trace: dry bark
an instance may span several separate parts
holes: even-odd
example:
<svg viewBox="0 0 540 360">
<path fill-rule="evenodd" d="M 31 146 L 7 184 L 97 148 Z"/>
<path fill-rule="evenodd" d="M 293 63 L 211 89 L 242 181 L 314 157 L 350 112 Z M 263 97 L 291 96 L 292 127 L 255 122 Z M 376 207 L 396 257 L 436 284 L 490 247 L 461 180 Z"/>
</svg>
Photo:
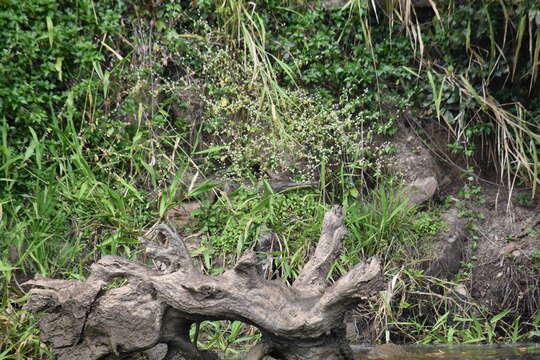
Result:
<svg viewBox="0 0 540 360">
<path fill-rule="evenodd" d="M 352 359 L 351 349 L 345 339 L 344 313 L 361 301 L 367 299 L 383 288 L 380 262 L 376 257 L 357 265 L 343 277 L 331 284 L 325 280 L 332 264 L 339 254 L 342 241 L 346 234 L 341 207 L 334 207 L 325 215 L 321 236 L 314 254 L 292 286 L 288 286 L 281 281 L 263 279 L 257 270 L 258 259 L 253 251 L 247 250 L 233 268 L 218 276 L 207 276 L 198 271 L 182 239 L 165 224 L 158 227 L 170 241 L 167 248 L 144 240 L 149 256 L 168 264 L 165 270 L 157 271 L 119 257 L 107 256 L 91 266 L 91 276 L 86 280 L 57 280 L 38 277 L 25 284 L 33 286 L 26 308 L 33 312 L 44 312 L 40 317 L 41 335 L 61 360 L 76 359 L 98 359 L 109 354 L 128 354 L 151 348 L 164 342 L 169 347 L 165 359 L 217 359 L 216 354 L 200 350 L 190 341 L 189 332 L 191 324 L 205 320 L 239 320 L 259 327 L 264 340 L 248 352 L 245 359 L 257 360 L 269 355 L 277 359 L 297 360 L 306 359 Z M 113 288 L 109 285 L 116 278 L 128 280 L 122 286 Z"/>
</svg>

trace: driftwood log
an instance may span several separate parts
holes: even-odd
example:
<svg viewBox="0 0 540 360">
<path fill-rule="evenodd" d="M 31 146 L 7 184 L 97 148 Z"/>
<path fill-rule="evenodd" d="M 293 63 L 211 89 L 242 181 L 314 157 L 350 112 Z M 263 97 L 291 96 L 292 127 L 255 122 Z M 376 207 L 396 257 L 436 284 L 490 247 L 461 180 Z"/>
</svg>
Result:
<svg viewBox="0 0 540 360">
<path fill-rule="evenodd" d="M 374 258 L 359 264 L 331 285 L 326 280 L 330 268 L 340 252 L 342 239 L 347 235 L 341 207 L 334 207 L 325 214 L 320 239 L 313 255 L 291 287 L 280 281 L 263 279 L 257 271 L 258 258 L 253 250 L 246 251 L 233 268 L 218 276 L 206 276 L 198 270 L 181 238 L 165 224 L 159 227 L 169 240 L 167 248 L 143 239 L 148 256 L 167 264 L 166 269 L 158 271 L 120 257 L 106 256 L 91 266 L 91 273 L 87 280 L 59 280 L 37 277 L 25 284 L 32 287 L 26 309 L 38 314 L 42 339 L 49 344 L 60 360 L 75 359 L 99 359 L 109 355 L 123 355 L 136 353 L 163 343 L 167 345 L 166 359 L 219 359 L 215 353 L 199 350 L 189 337 L 189 329 L 193 324 L 206 320 L 238 320 L 256 326 L 262 332 L 262 342 L 247 353 L 245 359 L 256 360 L 269 356 L 278 359 L 296 360 L 309 359 L 313 360 L 352 359 L 351 349 L 345 338 L 344 313 L 360 302 L 374 295 L 383 288 L 380 261 Z"/>
</svg>

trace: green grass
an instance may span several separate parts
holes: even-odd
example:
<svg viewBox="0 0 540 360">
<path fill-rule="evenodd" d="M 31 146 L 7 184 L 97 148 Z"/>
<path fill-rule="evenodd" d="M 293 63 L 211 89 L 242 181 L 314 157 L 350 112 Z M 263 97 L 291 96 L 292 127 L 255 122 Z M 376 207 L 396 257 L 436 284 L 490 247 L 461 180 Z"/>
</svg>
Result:
<svg viewBox="0 0 540 360">
<path fill-rule="evenodd" d="M 45 358 L 52 358 L 52 354 L 48 350 L 46 346 L 40 341 L 39 332 L 36 328 L 36 322 L 34 318 L 29 315 L 26 311 L 18 310 L 19 303 L 26 298 L 20 298 L 18 304 L 13 304 L 4 300 L 1 307 L 2 313 L 0 316 L 0 329 L 2 336 L 0 339 L 0 359 Z"/>
<path fill-rule="evenodd" d="M 328 205 L 321 204 L 318 190 L 298 190 L 281 193 L 274 193 L 269 190 L 261 193 L 255 188 L 242 187 L 224 197 L 219 198 L 215 204 L 206 204 L 194 214 L 197 225 L 194 231 L 202 231 L 205 236 L 205 243 L 211 252 L 212 258 L 223 258 L 227 259 L 226 265 L 232 266 L 244 250 L 254 247 L 262 232 L 270 231 L 276 234 L 275 244 L 270 253 L 275 262 L 272 277 L 276 276 L 285 279 L 294 280 L 295 276 L 299 273 L 311 250 L 318 240 L 322 218 Z"/>
<path fill-rule="evenodd" d="M 261 336 L 257 329 L 238 321 L 228 322 L 230 321 L 216 322 L 205 321 L 200 324 L 199 334 L 203 334 L 198 339 L 198 344 L 201 349 L 211 349 L 230 356 L 231 355 L 241 353 L 254 344 L 259 340 Z M 194 339 L 195 333 L 194 327 L 189 335 Z"/>
<path fill-rule="evenodd" d="M 398 339 L 402 341 L 429 344 L 443 344 L 516 343 L 534 338 L 538 330 L 538 321 L 528 324 L 528 330 L 524 331 L 522 320 L 517 307 L 506 309 L 498 313 L 493 313 L 483 306 L 463 296 L 459 286 L 460 281 L 446 281 L 424 275 L 422 271 L 405 270 L 401 269 L 393 274 L 391 285 L 382 298 L 379 309 L 381 322 L 379 326 L 393 339 Z"/>
<path fill-rule="evenodd" d="M 184 152 L 172 147 L 158 154 L 152 149 L 152 142 L 161 141 L 163 147 L 174 138 L 152 138 L 146 130 L 138 129 L 132 137 L 124 138 L 111 137 L 106 149 L 83 146 L 85 135 L 74 131 L 73 126 L 61 127 L 59 120 L 51 124 L 51 132 L 40 139 L 34 136 L 26 150 L 21 154 L 10 142 L 11 129 L 4 120 L 1 131 L 4 135 L 1 145 L 2 180 L 3 186 L 0 195 L 0 231 L 3 235 L 0 247 L 2 270 L 2 292 L 1 299 L 3 335 L 0 339 L 0 348 L 7 349 L 6 353 L 23 355 L 35 358 L 43 358 L 46 351 L 39 342 L 32 317 L 19 309 L 25 298 L 17 284 L 24 278 L 36 273 L 49 277 L 84 278 L 89 265 L 103 255 L 117 255 L 135 258 L 139 251 L 137 236 L 163 218 L 168 209 L 187 195 L 188 185 L 180 183 L 181 176 L 187 167 L 187 157 Z M 162 156 L 150 167 L 144 165 L 155 155 Z M 144 184 L 154 182 L 157 186 L 151 191 L 146 190 Z M 123 148 L 116 148 L 119 142 L 124 142 Z M 176 158 L 174 163 L 167 159 Z"/>
</svg>

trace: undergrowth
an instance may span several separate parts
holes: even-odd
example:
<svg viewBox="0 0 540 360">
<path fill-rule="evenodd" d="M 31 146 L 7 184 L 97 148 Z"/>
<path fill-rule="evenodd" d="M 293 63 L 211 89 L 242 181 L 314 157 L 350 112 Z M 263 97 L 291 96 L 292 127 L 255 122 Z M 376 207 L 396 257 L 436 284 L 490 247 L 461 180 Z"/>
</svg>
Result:
<svg viewBox="0 0 540 360">
<path fill-rule="evenodd" d="M 395 150 L 381 141 L 396 134 L 400 117 L 385 105 L 402 110 L 415 106 L 428 109 L 421 114 L 444 125 L 452 139 L 449 147 L 467 157 L 466 169 L 487 160 L 512 182 L 534 187 L 538 182 L 538 62 L 540 9 L 530 2 L 485 1 L 458 6 L 452 1 L 437 2 L 440 18 L 432 8 L 408 13 L 398 7 L 370 8 L 369 2 L 349 1 L 344 8 L 323 9 L 300 2 L 186 1 L 5 1 L 0 4 L 0 234 L 0 359 L 50 358 L 48 348 L 40 341 L 35 319 L 21 308 L 27 297 L 21 283 L 36 274 L 52 277 L 84 279 L 89 265 L 104 255 L 118 255 L 137 259 L 141 250 L 136 237 L 150 233 L 156 224 L 167 219 L 168 211 L 188 199 L 201 202 L 187 230 L 203 239 L 195 254 L 205 272 L 219 273 L 248 248 L 255 247 L 262 233 L 273 232 L 272 265 L 267 276 L 292 282 L 317 242 L 322 217 L 331 202 L 344 205 L 350 234 L 328 280 L 369 256 L 384 256 L 392 287 L 375 307 L 389 332 L 409 334 L 407 340 L 429 342 L 495 342 L 538 337 L 539 317 L 524 319 L 512 308 L 497 314 L 467 307 L 456 298 L 455 284 L 427 277 L 407 262 L 409 257 L 421 256 L 441 227 L 437 208 L 410 208 L 399 187 L 385 172 L 385 157 Z M 232 353 L 258 338 L 254 330 L 241 323 L 203 323 L 203 345 Z M 282 179 L 310 182 L 311 188 L 274 193 L 268 183 Z M 209 202 L 207 195 L 229 178 L 244 185 Z M 449 316 L 456 306 L 467 309 L 460 318 Z M 521 334 L 520 321 L 528 324 L 529 333 Z M 420 118 L 419 128 L 428 120 Z"/>
<path fill-rule="evenodd" d="M 518 307 L 508 307 L 495 312 L 471 299 L 466 286 L 463 285 L 464 279 L 449 281 L 425 275 L 423 271 L 403 268 L 391 274 L 388 289 L 379 301 L 379 320 L 378 329 L 383 337 L 399 341 L 429 344 L 469 344 L 509 342 L 514 343 L 531 341 L 537 337 L 540 326 L 540 319 L 538 311 L 529 322 L 524 322 Z"/>
<path fill-rule="evenodd" d="M 248 79 L 239 82 L 243 72 L 241 66 L 223 50 L 206 56 L 203 75 L 207 75 L 210 86 L 206 90 L 205 102 L 207 110 L 202 128 L 203 136 L 209 148 L 216 150 L 208 156 L 207 171 L 217 171 L 227 178 L 260 178 L 291 179 L 307 181 L 319 176 L 322 162 L 330 169 L 343 169 L 349 173 L 358 172 L 358 176 L 379 176 L 383 173 L 384 155 L 390 151 L 388 147 L 373 144 L 373 136 L 381 132 L 376 126 L 381 116 L 379 111 L 365 108 L 370 99 L 366 96 L 351 98 L 345 95 L 337 102 L 330 104 L 321 97 L 299 89 L 288 91 L 288 102 L 278 106 L 261 102 L 252 89 L 263 86 Z"/>
</svg>

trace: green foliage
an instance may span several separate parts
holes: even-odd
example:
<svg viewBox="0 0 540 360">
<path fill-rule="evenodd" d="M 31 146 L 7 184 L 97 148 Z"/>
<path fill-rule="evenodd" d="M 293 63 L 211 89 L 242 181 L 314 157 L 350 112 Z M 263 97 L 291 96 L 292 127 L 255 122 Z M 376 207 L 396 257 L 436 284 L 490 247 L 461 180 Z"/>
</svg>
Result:
<svg viewBox="0 0 540 360">
<path fill-rule="evenodd" d="M 276 107 L 266 103 L 261 104 L 257 95 L 260 84 L 244 77 L 242 67 L 224 51 L 208 53 L 204 74 L 209 84 L 205 95 L 206 117 L 203 128 L 208 146 L 221 149 L 214 156 L 213 168 L 221 169 L 224 175 L 234 177 L 290 177 L 300 179 L 312 179 L 319 169 L 322 162 L 332 169 L 355 166 L 367 173 L 381 173 L 383 159 L 378 159 L 385 149 L 375 147 L 372 143 L 373 134 L 377 131 L 379 112 L 362 109 L 370 101 L 368 96 L 350 97 L 344 96 L 335 104 L 329 104 L 322 98 L 301 90 L 290 90 L 288 96 L 291 101 Z"/>
<path fill-rule="evenodd" d="M 0 70 L 0 231 L 3 235 L 0 244 L 0 262 L 3 274 L 0 302 L 2 335 L 0 347 L 6 356 L 37 358 L 47 358 L 48 352 L 39 340 L 32 317 L 20 308 L 25 299 L 17 286 L 21 279 L 36 274 L 74 278 L 84 278 L 89 264 L 105 254 L 120 255 L 132 258 L 138 254 L 136 237 L 142 229 L 153 223 L 187 193 L 187 185 L 177 182 L 186 168 L 187 157 L 178 144 L 183 143 L 185 133 L 157 134 L 169 124 L 163 113 L 171 103 L 160 103 L 155 112 L 138 92 L 126 90 L 129 86 L 139 89 L 149 83 L 148 78 L 158 70 L 138 58 L 133 58 L 135 71 L 121 54 L 130 58 L 133 50 L 121 42 L 117 36 L 123 29 L 121 18 L 137 8 L 137 3 L 126 7 L 122 1 L 89 1 L 67 2 L 46 0 L 42 1 L 3 2 L 0 11 L 0 25 L 2 29 Z"/>
<path fill-rule="evenodd" d="M 276 57 L 299 72 L 298 83 L 305 87 L 314 88 L 323 95 L 339 95 L 346 92 L 352 96 L 370 96 L 369 106 L 376 107 L 382 93 L 389 91 L 402 91 L 403 81 L 412 77 L 402 66 L 413 63 L 411 47 L 406 37 L 401 35 L 386 36 L 386 29 L 380 24 L 372 24 L 373 30 L 363 27 L 367 14 L 366 9 L 361 9 L 360 13 L 351 8 L 335 9 L 309 8 L 296 11 L 279 7 L 275 9 L 270 6 L 267 11 L 272 11 L 272 16 L 268 16 L 268 32 L 273 35 L 273 40 L 269 45 Z M 378 46 L 370 46 L 375 42 Z"/>
<path fill-rule="evenodd" d="M 528 332 L 522 327 L 521 317 L 517 314 L 518 308 L 506 309 L 498 313 L 492 313 L 482 306 L 464 296 L 465 287 L 455 282 L 450 282 L 424 275 L 422 271 L 402 270 L 394 274 L 390 282 L 391 286 L 385 293 L 379 307 L 381 318 L 385 319 L 381 325 L 392 339 L 398 339 L 409 342 L 444 344 L 515 343 L 528 337 L 532 337 L 536 334 L 537 326 Z"/>
<path fill-rule="evenodd" d="M 11 302 L 5 303 L 1 303 L 2 312 L 0 315 L 0 331 L 3 335 L 0 339 L 0 358 L 4 359 L 35 358 L 45 359 L 46 358 L 52 358 L 52 354 L 40 340 L 39 336 L 39 332 L 36 327 L 36 320 L 25 311 L 18 309 L 19 304 Z"/>
<path fill-rule="evenodd" d="M 404 17 L 396 21 L 399 7 L 385 8 L 389 25 L 363 1 L 349 1 L 343 9 L 316 8 L 301 1 L 270 1 L 250 3 L 241 0 L 181 2 L 5 0 L 0 7 L 0 202 L 0 269 L 2 273 L 0 301 L 0 357 L 48 358 L 50 354 L 40 341 L 33 317 L 20 309 L 25 297 L 16 284 L 21 278 L 37 274 L 84 279 L 88 264 L 107 254 L 136 258 L 139 250 L 136 239 L 141 231 L 166 218 L 169 209 L 188 198 L 197 198 L 216 185 L 207 180 L 195 189 L 188 176 L 192 170 L 219 178 L 253 179 L 287 177 L 299 180 L 320 179 L 321 188 L 274 193 L 263 180 L 263 191 L 243 186 L 212 204 L 205 202 L 195 215 L 196 229 L 206 238 L 198 251 L 208 272 L 216 274 L 254 244 L 264 230 L 276 233 L 272 276 L 292 282 L 316 245 L 327 200 L 345 205 L 350 234 L 334 270 L 344 272 L 366 256 L 385 254 L 390 266 L 401 263 L 399 255 L 417 254 L 442 227 L 435 211 L 422 212 L 408 206 L 406 199 L 384 177 L 384 156 L 396 150 L 386 145 L 374 146 L 374 139 L 394 135 L 403 110 L 412 104 L 429 106 L 454 135 L 452 148 L 469 156 L 478 154 L 478 140 L 498 135 L 498 147 L 511 155 L 499 168 L 520 173 L 522 181 L 538 181 L 538 111 L 524 110 L 538 108 L 538 5 L 532 2 L 486 1 L 455 5 L 453 1 L 436 2 L 445 15 L 418 14 L 419 26 Z M 389 297 L 386 316 L 415 341 L 435 342 L 520 340 L 519 317 L 509 311 L 498 314 L 464 311 L 460 318 L 449 316 L 457 302 L 454 297 L 407 298 L 425 282 L 443 287 L 450 295 L 451 285 L 410 271 L 398 284 L 403 297 Z M 202 344 L 226 352 L 234 352 L 259 337 L 253 330 L 237 322 L 220 324 L 202 323 Z M 424 59 L 436 59 L 415 71 L 415 42 L 408 40 L 413 34 L 425 44 Z M 460 196 L 479 200 L 479 188 L 468 183 Z M 531 338 L 538 332 L 538 315 L 535 320 Z M 501 103 L 522 102 L 511 109 Z M 512 86 L 502 86 L 512 77 Z"/>
<path fill-rule="evenodd" d="M 536 251 L 531 254 L 531 259 L 535 267 L 539 270 L 540 270 L 540 251 Z M 538 314 L 537 319 L 540 319 L 540 315 L 539 316 Z M 535 325 L 540 325 L 540 320 L 539 323 Z M 534 231 L 530 233 L 534 233 Z M 538 232 L 537 230 L 536 232 Z"/>
<path fill-rule="evenodd" d="M 423 105 L 432 105 L 438 118 L 449 130 L 452 140 L 449 145 L 452 151 L 465 154 L 470 165 L 495 167 L 502 178 L 506 176 L 505 181 L 512 187 L 511 177 L 515 174 L 523 184 L 531 186 L 533 195 L 540 181 L 538 174 L 538 150 L 540 146 L 540 124 L 536 115 L 540 85 L 537 81 L 540 49 L 540 7 L 535 1 L 501 1 L 489 0 L 457 4 L 452 0 L 437 2 L 438 9 L 444 16 L 430 18 L 431 22 L 425 22 L 419 38 L 426 45 L 425 54 L 430 60 L 429 65 L 423 72 L 420 68 L 419 75 L 426 71 L 429 82 L 424 84 L 426 90 Z"/>
<path fill-rule="evenodd" d="M 199 347 L 203 349 L 211 349 L 220 351 L 220 353 L 231 355 L 241 353 L 247 347 L 251 346 L 259 340 L 260 340 L 260 333 L 253 327 L 238 321 L 228 322 L 215 322 L 205 321 L 200 324 L 200 335 L 201 333 L 203 338 L 199 337 Z M 190 336 L 194 339 L 195 329 L 192 329 Z"/>
<path fill-rule="evenodd" d="M 102 39 L 105 34 L 115 33 L 119 28 L 120 16 L 124 9 L 123 3 L 114 1 L 80 1 L 75 5 L 70 5 L 66 2 L 50 0 L 36 1 L 9 1 L 3 1 L 0 16 L 0 27 L 2 31 L 0 46 L 3 52 L 0 62 L 0 112 L 7 119 L 8 123 L 19 131 L 27 131 L 28 126 L 37 126 L 41 132 L 46 129 L 49 118 L 50 106 L 55 107 L 66 99 L 65 90 L 71 86 L 70 81 L 86 77 L 93 72 L 93 64 L 106 60 L 109 56 L 101 52 L 102 45 L 95 42 L 94 38 Z"/>
<path fill-rule="evenodd" d="M 410 256 L 419 254 L 430 245 L 430 239 L 440 230 L 443 225 L 434 213 L 426 212 L 422 213 L 409 205 L 408 200 L 403 194 L 401 190 L 390 184 L 381 184 L 364 199 L 353 203 L 346 208 L 346 224 L 350 234 L 345 243 L 344 264 L 351 262 L 356 263 L 360 260 L 383 252 L 388 260 L 397 260 L 399 255 L 405 255 Z"/>
<path fill-rule="evenodd" d="M 234 263 L 236 257 L 240 256 L 244 250 L 254 247 L 261 233 L 265 231 L 270 231 L 278 235 L 271 255 L 277 260 L 276 269 L 278 276 L 287 279 L 293 279 L 302 267 L 319 236 L 322 217 L 326 209 L 324 205 L 320 204 L 318 192 L 307 190 L 297 190 L 280 193 L 274 193 L 268 190 L 261 194 L 258 190 L 242 186 L 225 197 L 221 197 L 215 204 L 203 207 L 193 215 L 199 222 L 198 229 L 206 235 L 207 246 L 212 249 L 214 257 L 227 256 L 231 254 L 236 256 L 228 261 Z"/>
<path fill-rule="evenodd" d="M 534 98 L 533 87 L 536 81 L 538 63 L 532 62 L 537 51 L 538 27 L 540 23 L 540 6 L 532 1 L 502 1 L 489 0 L 480 2 L 472 2 L 455 7 L 454 1 L 443 1 L 436 5 L 446 14 L 433 23 L 433 27 L 424 33 L 424 42 L 431 44 L 427 51 L 438 57 L 442 55 L 445 65 L 454 71 L 464 73 L 471 82 L 476 83 L 482 79 L 487 82 L 495 97 L 502 103 L 520 100 L 525 104 Z M 513 83 L 510 88 L 496 86 L 507 81 L 509 76 Z M 472 66 L 466 65 L 470 59 L 474 59 Z M 528 42 L 530 46 L 527 50 L 523 45 Z"/>
</svg>

